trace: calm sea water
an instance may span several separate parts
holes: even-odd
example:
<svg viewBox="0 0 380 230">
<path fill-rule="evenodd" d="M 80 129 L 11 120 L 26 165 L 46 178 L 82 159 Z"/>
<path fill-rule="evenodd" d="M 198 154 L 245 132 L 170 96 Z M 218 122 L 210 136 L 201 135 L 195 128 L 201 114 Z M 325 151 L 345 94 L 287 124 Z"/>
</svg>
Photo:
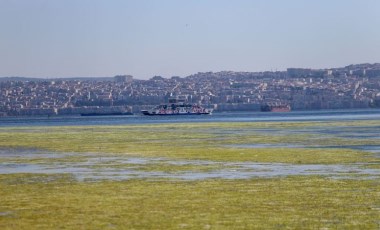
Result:
<svg viewBox="0 0 380 230">
<path fill-rule="evenodd" d="M 40 117 L 4 117 L 0 118 L 0 127 L 45 126 L 59 126 L 94 125 L 112 125 L 135 124 L 175 123 L 204 122 L 255 122 L 278 121 L 282 122 L 307 121 L 341 120 L 369 120 L 380 119 L 380 109 L 367 109 L 365 110 L 332 110 L 310 111 L 294 111 L 286 113 L 245 112 L 231 112 L 215 113 L 211 115 L 176 116 L 145 116 L 140 114 L 128 116 L 96 116 L 92 117 L 70 116 Z"/>
</svg>

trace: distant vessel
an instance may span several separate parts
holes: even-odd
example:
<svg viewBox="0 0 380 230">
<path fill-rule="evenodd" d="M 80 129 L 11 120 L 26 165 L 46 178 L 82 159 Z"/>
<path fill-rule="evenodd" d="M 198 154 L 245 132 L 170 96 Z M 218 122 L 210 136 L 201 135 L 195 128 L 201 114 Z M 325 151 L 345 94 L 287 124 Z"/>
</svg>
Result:
<svg viewBox="0 0 380 230">
<path fill-rule="evenodd" d="M 291 110 L 291 106 L 288 104 L 281 104 L 271 103 L 268 103 L 261 105 L 261 111 L 264 112 L 290 112 Z"/>
<path fill-rule="evenodd" d="M 80 114 L 82 116 L 109 116 L 128 115 L 133 115 L 132 110 L 130 107 L 126 106 L 89 106 L 91 107 L 87 107 L 83 108 Z"/>
<path fill-rule="evenodd" d="M 92 113 L 82 113 L 79 115 L 84 116 L 110 116 L 127 115 L 133 115 L 133 113 L 129 112 L 94 112 Z"/>
<path fill-rule="evenodd" d="M 142 114 L 145 115 L 154 116 L 181 115 L 208 115 L 212 113 L 212 109 L 207 109 L 197 104 L 193 104 L 185 103 L 185 100 L 176 98 L 170 98 L 168 104 L 162 104 L 155 107 L 149 110 L 141 110 Z"/>
</svg>

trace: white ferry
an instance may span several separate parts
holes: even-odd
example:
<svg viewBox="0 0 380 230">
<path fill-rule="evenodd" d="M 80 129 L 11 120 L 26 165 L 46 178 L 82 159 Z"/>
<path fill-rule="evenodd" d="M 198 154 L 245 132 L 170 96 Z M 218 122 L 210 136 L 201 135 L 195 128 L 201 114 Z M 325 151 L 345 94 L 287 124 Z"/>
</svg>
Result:
<svg viewBox="0 0 380 230">
<path fill-rule="evenodd" d="M 170 98 L 168 104 L 162 104 L 155 107 L 149 110 L 141 110 L 142 114 L 152 116 L 161 116 L 174 115 L 172 116 L 179 115 L 209 115 L 212 113 L 212 109 L 207 109 L 197 104 L 193 104 L 185 103 L 185 100 L 180 99 L 176 98 Z"/>
</svg>

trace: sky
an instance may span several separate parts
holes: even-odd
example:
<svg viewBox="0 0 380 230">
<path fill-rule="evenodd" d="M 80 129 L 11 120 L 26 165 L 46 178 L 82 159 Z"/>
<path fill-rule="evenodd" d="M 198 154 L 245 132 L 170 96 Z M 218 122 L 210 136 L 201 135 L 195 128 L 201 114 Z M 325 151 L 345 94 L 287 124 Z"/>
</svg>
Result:
<svg viewBox="0 0 380 230">
<path fill-rule="evenodd" d="M 289 67 L 314 68 L 342 67 L 351 64 L 380 62 L 380 0 L 233 0 L 64 0 L 0 0 L 0 77 L 15 76 L 52 78 L 61 77 L 101 77 L 128 74 L 138 79 L 147 79 L 157 75 L 165 77 L 178 76 L 184 77 L 199 72 L 216 71 L 266 71 L 285 70 Z"/>
</svg>

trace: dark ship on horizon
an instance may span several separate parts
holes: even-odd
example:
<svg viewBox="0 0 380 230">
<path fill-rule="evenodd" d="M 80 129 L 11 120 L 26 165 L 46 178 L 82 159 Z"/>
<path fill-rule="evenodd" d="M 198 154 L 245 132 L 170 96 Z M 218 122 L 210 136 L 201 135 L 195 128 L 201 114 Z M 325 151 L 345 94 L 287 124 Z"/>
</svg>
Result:
<svg viewBox="0 0 380 230">
<path fill-rule="evenodd" d="M 82 116 L 116 116 L 129 115 L 133 115 L 133 114 L 130 107 L 124 106 L 118 106 L 102 107 L 97 106 L 93 107 L 87 107 L 84 109 L 86 110 L 79 114 Z"/>
<path fill-rule="evenodd" d="M 133 113 L 131 112 L 94 112 L 92 113 L 82 113 L 79 115 L 84 116 L 118 116 L 129 115 L 133 115 Z"/>
<path fill-rule="evenodd" d="M 291 110 L 291 106 L 289 104 L 283 103 L 266 103 L 261 105 L 260 110 L 263 112 L 290 112 Z"/>
</svg>

